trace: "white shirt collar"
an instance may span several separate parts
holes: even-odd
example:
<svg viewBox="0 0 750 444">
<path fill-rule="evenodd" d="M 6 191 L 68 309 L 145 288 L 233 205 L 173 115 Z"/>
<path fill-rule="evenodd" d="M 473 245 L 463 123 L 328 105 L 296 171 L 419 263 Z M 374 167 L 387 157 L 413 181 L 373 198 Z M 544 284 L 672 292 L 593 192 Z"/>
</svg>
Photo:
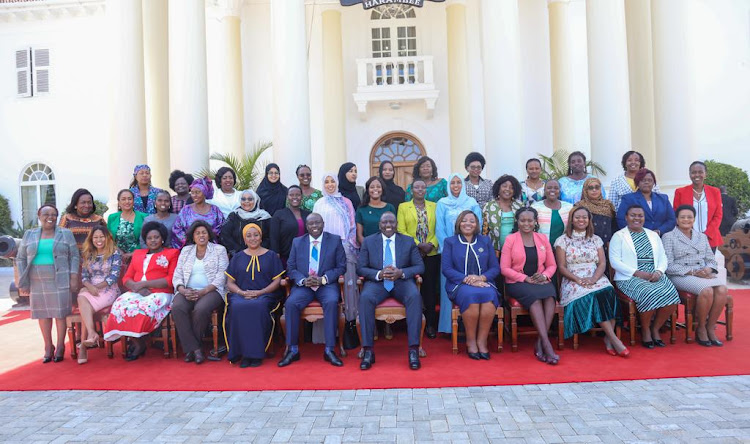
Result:
<svg viewBox="0 0 750 444">
<path fill-rule="evenodd" d="M 391 237 L 388 237 L 381 232 L 381 236 L 382 236 L 384 242 L 388 239 L 395 242 L 395 237 L 396 233 L 395 231 Z"/>
</svg>

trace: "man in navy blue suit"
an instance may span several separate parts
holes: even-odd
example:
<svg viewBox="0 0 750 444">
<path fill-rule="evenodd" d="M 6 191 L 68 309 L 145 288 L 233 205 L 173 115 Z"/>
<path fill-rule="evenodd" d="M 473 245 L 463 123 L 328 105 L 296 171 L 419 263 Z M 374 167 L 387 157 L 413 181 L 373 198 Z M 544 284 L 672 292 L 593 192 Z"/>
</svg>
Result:
<svg viewBox="0 0 750 444">
<path fill-rule="evenodd" d="M 324 313 L 325 349 L 323 359 L 335 366 L 342 366 L 344 362 L 335 354 L 336 328 L 338 317 L 339 290 L 338 279 L 346 270 L 346 259 L 340 236 L 323 232 L 324 222 L 320 214 L 312 213 L 306 219 L 307 234 L 294 239 L 287 263 L 287 275 L 293 285 L 285 305 L 287 351 L 278 364 L 280 368 L 300 359 L 298 347 L 298 337 L 301 311 L 315 299 L 321 303 Z"/>
<path fill-rule="evenodd" d="M 373 348 L 375 320 L 375 307 L 389 297 L 392 297 L 405 305 L 409 348 L 408 357 L 409 367 L 414 370 L 420 369 L 419 349 L 422 312 L 422 301 L 415 279 L 416 275 L 424 272 L 424 264 L 413 238 L 396 232 L 396 216 L 391 212 L 384 212 L 379 221 L 380 232 L 365 238 L 362 244 L 358 261 L 357 273 L 366 279 L 360 298 L 359 315 L 362 338 L 363 353 L 360 369 L 367 370 L 376 362 Z"/>
</svg>

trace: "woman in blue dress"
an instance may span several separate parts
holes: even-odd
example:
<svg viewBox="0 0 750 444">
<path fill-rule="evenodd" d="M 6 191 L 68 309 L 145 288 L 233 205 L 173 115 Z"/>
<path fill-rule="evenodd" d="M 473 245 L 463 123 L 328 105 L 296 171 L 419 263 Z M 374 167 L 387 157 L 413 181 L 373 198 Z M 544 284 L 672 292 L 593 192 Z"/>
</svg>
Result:
<svg viewBox="0 0 750 444">
<path fill-rule="evenodd" d="M 500 272 L 500 267 L 494 252 L 493 244 L 489 237 L 479 234 L 479 218 L 470 210 L 465 210 L 459 215 L 455 228 L 455 235 L 445 240 L 442 257 L 442 273 L 446 280 L 445 288 L 449 297 L 459 308 L 465 329 L 467 352 L 469 358 L 477 360 L 482 359 L 489 360 L 490 356 L 487 344 L 489 333 L 499 302 L 499 293 L 494 283 Z"/>
<path fill-rule="evenodd" d="M 260 366 L 270 343 L 275 325 L 273 314 L 280 306 L 280 299 L 277 292 L 280 286 L 281 277 L 285 271 L 278 254 L 261 246 L 262 238 L 262 229 L 256 224 L 252 223 L 244 226 L 243 235 L 247 248 L 235 254 L 232 258 L 226 271 L 227 278 L 227 309 L 225 313 L 225 334 L 228 350 L 228 360 L 233 363 L 241 361 L 240 368 Z"/>
</svg>

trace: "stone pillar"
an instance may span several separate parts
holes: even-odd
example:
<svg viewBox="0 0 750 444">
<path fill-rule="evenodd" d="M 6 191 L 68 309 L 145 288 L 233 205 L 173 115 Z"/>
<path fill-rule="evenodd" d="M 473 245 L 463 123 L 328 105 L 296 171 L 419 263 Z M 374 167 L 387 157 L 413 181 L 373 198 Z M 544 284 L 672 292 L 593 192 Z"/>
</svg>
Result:
<svg viewBox="0 0 750 444">
<path fill-rule="evenodd" d="M 219 39 L 220 61 L 222 69 L 221 81 L 218 85 L 222 101 L 223 115 L 219 126 L 221 145 L 213 148 L 221 153 L 231 154 L 240 159 L 245 155 L 244 113 L 241 42 L 241 18 L 242 0 L 220 0 L 218 4 L 220 38 Z"/>
<path fill-rule="evenodd" d="M 169 108 L 168 21 L 168 0 L 144 0 L 143 5 L 143 25 L 146 115 L 147 143 L 147 157 L 152 173 L 152 183 L 156 186 L 168 190 L 168 179 L 170 172 Z"/>
<path fill-rule="evenodd" d="M 463 172 L 465 155 L 472 151 L 470 94 L 467 52 L 466 6 L 462 3 L 456 2 L 446 7 L 447 23 L 447 46 L 449 93 L 450 142 L 451 162 L 451 172 Z"/>
<path fill-rule="evenodd" d="M 572 42 L 569 4 L 569 0 L 548 0 L 550 40 L 550 59 L 553 127 L 553 149 L 564 149 L 568 151 L 575 151 L 575 132 L 574 79 L 572 61 Z"/>
<path fill-rule="evenodd" d="M 587 0 L 586 5 L 590 121 L 592 160 L 600 163 L 607 172 L 610 180 L 622 172 L 620 155 L 631 148 L 630 107 L 627 43 L 624 0 Z"/>
<path fill-rule="evenodd" d="M 272 68 L 273 72 L 273 126 L 274 160 L 278 163 L 283 174 L 289 177 L 298 164 L 311 164 L 310 108 L 309 103 L 308 70 L 305 25 L 305 11 L 304 0 L 271 1 L 271 31 L 273 46 Z"/>
<path fill-rule="evenodd" d="M 197 173 L 208 166 L 209 149 L 208 143 L 206 44 L 205 15 L 205 0 L 170 0 L 168 15 L 169 53 L 169 88 L 170 156 L 172 167 L 181 169 L 190 173 Z"/>
<path fill-rule="evenodd" d="M 347 161 L 346 143 L 345 114 L 342 44 L 341 33 L 341 13 L 337 10 L 332 9 L 322 12 L 322 42 L 323 64 L 324 135 L 325 156 L 324 163 L 326 171 L 337 171 L 340 165 Z"/>
<path fill-rule="evenodd" d="M 118 190 L 128 187 L 132 178 L 133 166 L 146 163 L 146 129 L 142 5 L 141 0 L 108 0 L 106 4 L 106 12 L 109 30 L 111 37 L 113 57 L 109 60 L 112 83 L 111 121 L 109 147 L 111 155 L 110 159 L 109 200 L 108 205 L 111 213 L 117 211 L 116 198 Z"/>
</svg>

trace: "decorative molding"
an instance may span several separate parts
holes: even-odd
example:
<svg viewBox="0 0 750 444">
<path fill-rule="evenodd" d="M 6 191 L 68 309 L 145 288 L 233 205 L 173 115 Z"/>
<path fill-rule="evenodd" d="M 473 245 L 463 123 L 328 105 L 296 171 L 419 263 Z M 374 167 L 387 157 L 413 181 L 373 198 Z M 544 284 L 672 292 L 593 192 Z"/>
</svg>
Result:
<svg viewBox="0 0 750 444">
<path fill-rule="evenodd" d="M 0 21 L 7 22 L 23 21 L 46 20 L 64 18 L 71 18 L 98 15 L 103 14 L 105 9 L 105 0 L 48 0 L 44 1 L 30 1 L 6 3 L 0 3 Z"/>
<path fill-rule="evenodd" d="M 211 11 L 211 15 L 216 18 L 233 17 L 240 18 L 243 5 L 243 0 L 206 0 L 206 8 Z"/>
</svg>

